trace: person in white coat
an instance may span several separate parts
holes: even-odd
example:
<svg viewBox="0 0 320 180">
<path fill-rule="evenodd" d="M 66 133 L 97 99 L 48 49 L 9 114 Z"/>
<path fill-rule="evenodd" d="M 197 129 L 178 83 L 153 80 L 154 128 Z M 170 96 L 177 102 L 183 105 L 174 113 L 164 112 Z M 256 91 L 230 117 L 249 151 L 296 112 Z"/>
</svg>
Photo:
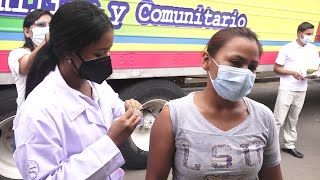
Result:
<svg viewBox="0 0 320 180">
<path fill-rule="evenodd" d="M 113 44 L 114 35 L 113 26 L 106 14 L 94 4 L 83 1 L 72 1 L 61 6 L 51 19 L 49 40 L 38 52 L 27 76 L 26 87 L 26 100 L 14 120 L 14 130 L 17 148 L 14 153 L 16 164 L 24 179 L 63 179 L 68 180 L 97 179 L 123 179 L 124 171 L 120 168 L 125 162 L 118 147 L 129 137 L 141 119 L 141 104 L 133 99 L 123 102 L 105 80 L 112 74 L 112 66 L 109 52 Z"/>
<path fill-rule="evenodd" d="M 25 39 L 23 47 L 17 48 L 13 50 L 9 53 L 8 60 L 8 64 L 15 82 L 16 87 L 18 96 L 16 101 L 17 103 L 17 110 L 19 110 L 21 106 L 25 99 L 25 92 L 26 76 L 30 68 L 35 56 L 38 51 L 46 42 L 46 35 L 49 31 L 49 27 L 52 15 L 49 11 L 41 9 L 37 9 L 29 13 L 28 13 L 24 20 L 23 25 L 24 39 Z"/>
</svg>

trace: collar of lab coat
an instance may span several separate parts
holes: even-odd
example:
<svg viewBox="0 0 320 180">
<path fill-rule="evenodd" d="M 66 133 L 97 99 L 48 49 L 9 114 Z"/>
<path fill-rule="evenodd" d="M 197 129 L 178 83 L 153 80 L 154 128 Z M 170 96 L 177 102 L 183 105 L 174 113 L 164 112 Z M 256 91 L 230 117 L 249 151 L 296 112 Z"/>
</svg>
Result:
<svg viewBox="0 0 320 180">
<path fill-rule="evenodd" d="M 50 83 L 55 86 L 56 92 L 61 98 L 61 103 L 64 107 L 65 112 L 68 116 L 70 120 L 74 120 L 77 116 L 83 112 L 89 104 L 85 102 L 84 98 L 89 98 L 84 95 L 80 92 L 76 90 L 69 87 L 63 78 L 57 65 L 55 69 L 52 73 L 48 74 L 52 76 L 48 78 L 52 78 L 52 82 L 56 82 L 54 83 Z M 92 89 L 94 99 L 98 100 L 98 96 L 93 83 L 89 82 L 90 85 Z"/>
</svg>

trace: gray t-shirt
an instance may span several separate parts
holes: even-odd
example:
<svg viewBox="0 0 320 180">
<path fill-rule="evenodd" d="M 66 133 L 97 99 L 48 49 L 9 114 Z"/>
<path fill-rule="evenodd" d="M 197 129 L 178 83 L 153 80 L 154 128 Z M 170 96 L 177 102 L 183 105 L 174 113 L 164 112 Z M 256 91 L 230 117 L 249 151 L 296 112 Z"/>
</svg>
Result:
<svg viewBox="0 0 320 180">
<path fill-rule="evenodd" d="M 173 170 L 173 179 L 186 180 L 184 179 L 197 180 L 207 180 L 252 179 L 258 179 L 258 174 L 262 166 L 272 167 L 281 163 L 278 134 L 273 114 L 266 106 L 262 104 L 245 97 L 244 100 L 248 110 L 249 114 L 245 121 L 239 125 L 227 131 L 222 131 L 207 121 L 198 110 L 193 100 L 195 93 L 190 93 L 188 96 L 178 99 L 170 101 L 167 105 L 169 106 L 172 123 L 176 149 Z"/>
</svg>

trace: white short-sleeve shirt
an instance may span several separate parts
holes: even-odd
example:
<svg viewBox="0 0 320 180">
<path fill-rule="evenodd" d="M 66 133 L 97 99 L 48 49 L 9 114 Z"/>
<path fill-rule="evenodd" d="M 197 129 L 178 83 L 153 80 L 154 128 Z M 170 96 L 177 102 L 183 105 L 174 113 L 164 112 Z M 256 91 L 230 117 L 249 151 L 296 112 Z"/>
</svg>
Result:
<svg viewBox="0 0 320 180">
<path fill-rule="evenodd" d="M 28 55 L 31 54 L 30 50 L 23 48 L 18 48 L 11 51 L 8 57 L 8 61 L 9 67 L 12 73 L 13 78 L 14 78 L 18 95 L 16 102 L 17 102 L 17 109 L 18 111 L 25 99 L 25 93 L 26 79 L 26 75 L 21 75 L 19 72 L 19 61 L 24 55 Z"/>
<path fill-rule="evenodd" d="M 281 48 L 279 52 L 278 56 L 275 62 L 280 65 L 282 65 L 284 69 L 299 72 L 305 76 L 307 69 L 318 69 L 319 61 L 319 56 L 317 48 L 315 45 L 308 43 L 304 47 L 299 45 L 296 41 L 292 41 Z M 307 91 L 307 80 L 296 80 L 293 76 L 289 75 L 280 75 L 280 85 L 279 90 L 302 91 Z"/>
</svg>

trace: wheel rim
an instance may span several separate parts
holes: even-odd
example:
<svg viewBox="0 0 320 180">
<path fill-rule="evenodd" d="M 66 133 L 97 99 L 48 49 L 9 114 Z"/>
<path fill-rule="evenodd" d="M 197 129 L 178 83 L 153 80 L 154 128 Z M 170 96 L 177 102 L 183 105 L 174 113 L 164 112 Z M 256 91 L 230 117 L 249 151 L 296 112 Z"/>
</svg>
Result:
<svg viewBox="0 0 320 180">
<path fill-rule="evenodd" d="M 131 138 L 134 143 L 138 148 L 143 150 L 145 151 L 149 151 L 149 144 L 150 134 L 151 128 L 155 120 L 155 119 L 162 109 L 164 105 L 167 101 L 166 101 L 162 99 L 155 99 L 147 102 L 142 105 L 147 108 L 142 111 L 143 115 L 143 119 L 144 121 L 139 128 L 138 126 L 133 133 L 132 132 Z"/>
<path fill-rule="evenodd" d="M 11 116 L 0 123 L 0 128 L 1 132 L 0 137 L 0 168 L 0 175 L 1 175 L 8 178 L 15 179 L 22 179 L 22 178 L 16 166 L 15 162 L 13 158 L 13 152 L 12 141 L 13 135 L 12 126 L 13 120 L 15 116 Z"/>
</svg>

